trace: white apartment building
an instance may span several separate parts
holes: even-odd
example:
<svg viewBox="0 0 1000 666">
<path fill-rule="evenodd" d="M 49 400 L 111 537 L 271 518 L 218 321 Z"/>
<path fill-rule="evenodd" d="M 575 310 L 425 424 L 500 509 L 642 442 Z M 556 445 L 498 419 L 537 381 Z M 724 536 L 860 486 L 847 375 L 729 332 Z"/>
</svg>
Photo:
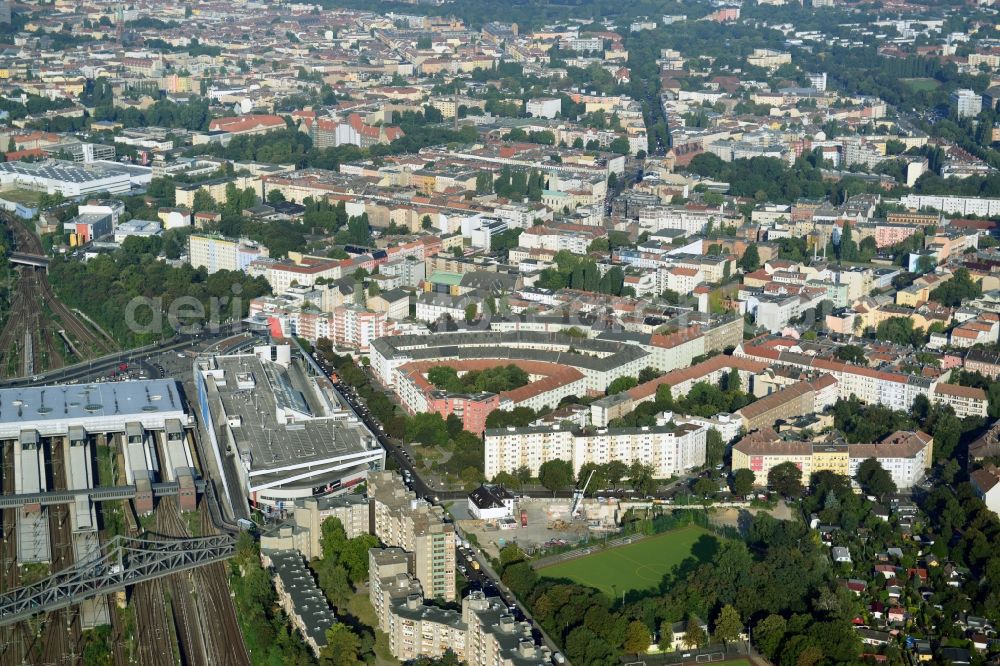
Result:
<svg viewBox="0 0 1000 666">
<path fill-rule="evenodd" d="M 1000 199 L 991 198 L 908 194 L 900 198 L 901 204 L 909 209 L 920 210 L 926 208 L 935 209 L 947 215 L 957 215 L 962 216 L 975 215 L 981 217 L 995 217 L 1000 216 Z"/>
<path fill-rule="evenodd" d="M 818 92 L 825 92 L 827 88 L 827 75 L 824 71 L 819 73 L 808 73 L 807 77 L 810 83 L 810 86 Z"/>
<path fill-rule="evenodd" d="M 752 297 L 748 302 L 748 309 L 752 310 L 755 316 L 755 323 L 771 332 L 776 332 L 787 326 L 790 321 L 799 316 L 805 311 L 818 305 L 823 299 L 824 294 L 818 294 L 808 298 L 794 294 L 793 295 L 781 296 L 770 298 L 760 298 Z"/>
<path fill-rule="evenodd" d="M 638 215 L 639 226 L 643 230 L 647 230 L 652 233 L 667 229 L 681 230 L 687 236 L 703 233 L 709 221 L 721 217 L 719 214 L 705 211 L 695 211 L 679 208 L 652 206 L 640 211 Z"/>
<path fill-rule="evenodd" d="M 246 271 L 250 264 L 257 259 L 269 257 L 268 249 L 264 246 L 245 239 L 233 239 L 215 235 L 191 235 L 188 240 L 188 252 L 190 264 L 196 268 L 205 268 L 210 275 L 222 270 L 233 271 Z"/>
<path fill-rule="evenodd" d="M 678 266 L 674 266 L 660 271 L 661 279 L 661 283 L 663 287 L 682 295 L 688 295 L 692 293 L 695 287 L 705 281 L 705 277 L 703 273 L 700 269 Z"/>
<path fill-rule="evenodd" d="M 949 98 L 951 103 L 954 107 L 958 118 L 969 118 L 977 116 L 982 110 L 982 97 L 970 89 L 958 89 L 951 93 Z"/>
<path fill-rule="evenodd" d="M 747 57 L 747 63 L 752 66 L 761 67 L 770 70 L 775 70 L 785 64 L 791 63 L 791 54 L 767 49 L 755 49 L 751 55 Z"/>
<path fill-rule="evenodd" d="M 349 268 L 348 275 L 354 270 L 349 260 L 311 260 L 301 263 L 296 263 L 290 260 L 280 260 L 261 258 L 251 262 L 247 269 L 247 273 L 252 276 L 263 276 L 272 287 L 272 292 L 278 294 L 285 293 L 292 287 L 293 283 L 301 286 L 314 286 L 319 279 L 336 280 L 344 276 L 345 265 Z"/>
<path fill-rule="evenodd" d="M 605 340 L 571 339 L 547 333 L 528 331 L 499 333 L 491 331 L 471 333 L 448 333 L 433 335 L 406 335 L 383 338 L 374 341 L 371 347 L 371 367 L 381 383 L 388 387 L 395 387 L 399 381 L 399 367 L 415 359 L 425 361 L 439 359 L 445 362 L 455 357 L 455 348 L 482 349 L 479 354 L 465 353 L 466 358 L 497 358 L 497 348 L 505 350 L 499 358 L 527 358 L 571 365 L 583 373 L 585 380 L 584 391 L 604 391 L 613 380 L 622 376 L 635 376 L 651 362 L 650 354 L 639 346 Z M 571 347 L 580 350 L 579 354 L 565 354 Z M 551 356 L 536 354 L 537 350 L 551 352 Z M 437 349 L 437 354 L 427 354 L 425 349 Z M 522 349 L 532 353 L 520 353 Z"/>
<path fill-rule="evenodd" d="M 412 256 L 406 256 L 383 264 L 379 268 L 379 274 L 386 276 L 391 276 L 399 278 L 401 286 L 416 288 L 422 283 L 426 275 L 426 270 L 424 261 Z"/>
<path fill-rule="evenodd" d="M 494 478 L 500 471 L 511 473 L 524 465 L 536 476 L 541 465 L 549 460 L 560 459 L 571 463 L 575 476 L 586 463 L 605 464 L 615 459 L 628 463 L 637 460 L 653 465 L 655 478 L 666 478 L 704 464 L 707 427 L 691 423 L 674 426 L 668 425 L 634 428 L 603 428 L 591 433 L 568 430 L 558 427 L 534 427 L 487 430 L 485 434 L 485 477 Z"/>
<path fill-rule="evenodd" d="M 852 394 L 866 404 L 880 404 L 896 410 L 907 411 L 912 407 L 913 399 L 922 394 L 930 400 L 934 399 L 933 392 L 936 382 L 928 378 L 858 366 L 836 360 L 816 358 L 805 354 L 752 347 L 740 344 L 734 352 L 734 356 L 809 370 L 816 370 L 832 375 L 837 382 L 839 398 L 848 399 Z"/>
<path fill-rule="evenodd" d="M 527 229 L 520 235 L 519 242 L 520 246 L 527 249 L 539 249 L 554 252 L 565 250 L 576 254 L 583 255 L 587 253 L 587 249 L 592 241 L 603 234 L 604 230 L 596 228 L 592 231 L 553 228 L 546 226 L 534 226 Z"/>
<path fill-rule="evenodd" d="M 534 98 L 528 100 L 526 104 L 526 112 L 533 117 L 540 118 L 555 118 L 561 111 L 561 100 L 558 98 Z"/>
<path fill-rule="evenodd" d="M 335 306 L 328 312 L 318 312 L 298 306 L 282 306 L 275 297 L 261 297 L 250 302 L 249 315 L 262 315 L 279 326 L 283 335 L 300 337 L 314 343 L 321 338 L 327 338 L 339 346 L 349 347 L 366 353 L 373 340 L 396 333 L 396 322 L 383 312 L 375 312 L 353 304 Z"/>
<path fill-rule="evenodd" d="M 977 388 L 945 383 L 938 383 L 932 393 L 932 401 L 947 404 L 951 406 L 959 418 L 964 418 L 968 416 L 979 417 L 986 417 L 988 413 L 988 396 L 982 388 Z"/>
<path fill-rule="evenodd" d="M 337 518 L 343 526 L 348 540 L 369 532 L 369 501 L 360 495 L 341 495 L 304 498 L 295 500 L 291 524 L 283 524 L 275 531 L 261 535 L 261 549 L 266 550 L 285 551 L 296 550 L 308 561 L 322 556 L 321 539 L 323 522 L 328 518 Z"/>
<path fill-rule="evenodd" d="M 463 219 L 461 223 L 461 232 L 464 238 L 468 238 L 472 246 L 487 250 L 491 249 L 492 237 L 501 234 L 509 228 L 505 220 L 493 217 L 475 216 Z"/>
</svg>

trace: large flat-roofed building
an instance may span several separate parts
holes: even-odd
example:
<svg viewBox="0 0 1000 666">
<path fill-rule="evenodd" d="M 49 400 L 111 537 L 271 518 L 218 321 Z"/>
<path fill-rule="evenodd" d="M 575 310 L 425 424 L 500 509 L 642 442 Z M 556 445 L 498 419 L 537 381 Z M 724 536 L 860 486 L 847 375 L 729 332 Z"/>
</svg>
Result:
<svg viewBox="0 0 1000 666">
<path fill-rule="evenodd" d="M 291 509 L 295 500 L 340 493 L 364 480 L 367 472 L 382 470 L 386 454 L 374 436 L 341 401 L 326 378 L 312 372 L 297 360 L 290 357 L 287 346 L 263 346 L 255 349 L 255 353 L 212 357 L 199 361 L 195 371 L 195 380 L 201 414 L 219 459 L 231 450 L 236 459 L 235 472 L 237 479 L 226 479 L 243 489 L 252 503 L 279 509 Z"/>
<path fill-rule="evenodd" d="M 96 162 L 84 165 L 71 162 L 55 160 L 47 160 L 42 162 L 31 163 L 23 161 L 0 163 L 0 186 L 23 187 L 29 189 L 61 194 L 67 197 L 75 197 L 102 192 L 114 194 L 129 191 L 133 184 L 148 183 L 152 172 L 141 167 Z"/>
<path fill-rule="evenodd" d="M 191 421 L 185 411 L 184 402 L 173 380 L 156 379 L 110 383 L 42 386 L 0 389 L 0 440 L 16 440 L 24 430 L 36 430 L 41 437 L 66 436 L 73 425 L 87 432 L 108 433 L 124 433 L 128 423 L 135 423 L 145 430 L 163 430 L 167 421 L 174 419 L 185 425 Z"/>
<path fill-rule="evenodd" d="M 20 387 L 0 390 L 0 447 L 13 455 L 13 493 L 27 495 L 57 490 L 57 472 L 48 472 L 62 451 L 64 488 L 80 492 L 71 503 L 69 518 L 75 556 L 82 561 L 97 551 L 97 522 L 92 499 L 84 492 L 98 484 L 110 485 L 111 479 L 94 477 L 94 435 L 100 435 L 115 452 L 122 451 L 126 484 L 135 486 L 135 508 L 141 514 L 153 510 L 152 484 L 158 481 L 177 482 L 181 507 L 196 508 L 195 471 L 189 450 L 186 429 L 192 422 L 175 381 L 159 379 L 111 383 Z M 17 511 L 17 557 L 19 563 L 46 562 L 52 557 L 48 507 L 29 503 Z M 82 617 L 85 625 L 92 626 L 103 616 L 99 604 L 85 604 Z M 161 442 L 165 456 L 157 454 Z"/>
<path fill-rule="evenodd" d="M 375 535 L 387 546 L 400 548 L 412 554 L 412 565 L 410 572 L 421 584 L 425 598 L 455 601 L 455 530 L 453 524 L 445 522 L 443 509 L 418 498 L 405 485 L 397 474 L 390 472 L 368 474 L 368 493 L 372 503 L 372 517 Z"/>
</svg>

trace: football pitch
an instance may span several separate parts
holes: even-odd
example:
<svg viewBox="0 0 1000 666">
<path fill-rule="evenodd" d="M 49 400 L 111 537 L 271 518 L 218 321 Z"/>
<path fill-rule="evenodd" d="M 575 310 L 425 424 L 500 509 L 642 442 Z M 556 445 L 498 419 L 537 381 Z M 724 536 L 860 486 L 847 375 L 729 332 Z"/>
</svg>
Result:
<svg viewBox="0 0 1000 666">
<path fill-rule="evenodd" d="M 600 551 L 595 553 L 542 568 L 538 571 L 543 577 L 569 579 L 581 584 L 599 589 L 610 597 L 615 598 L 631 591 L 657 588 L 665 574 L 688 557 L 704 560 L 711 558 L 718 546 L 718 538 L 707 530 L 694 525 L 684 527 L 646 538 L 636 543 Z"/>
</svg>

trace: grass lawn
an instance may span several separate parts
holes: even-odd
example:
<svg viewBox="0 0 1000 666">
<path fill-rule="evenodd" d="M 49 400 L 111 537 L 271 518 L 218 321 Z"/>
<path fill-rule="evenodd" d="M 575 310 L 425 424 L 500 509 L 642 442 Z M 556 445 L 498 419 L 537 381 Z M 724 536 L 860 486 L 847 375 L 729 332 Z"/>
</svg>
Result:
<svg viewBox="0 0 1000 666">
<path fill-rule="evenodd" d="M 704 560 L 711 558 L 718 546 L 718 537 L 700 527 L 692 525 L 641 540 L 636 543 L 597 552 L 593 554 L 542 568 L 539 574 L 551 578 L 567 578 L 584 585 L 596 588 L 613 598 L 626 592 L 656 588 L 666 573 L 689 556 Z"/>
<path fill-rule="evenodd" d="M 369 600 L 367 593 L 357 593 L 349 600 L 347 608 L 349 613 L 355 617 L 361 623 L 369 627 L 374 631 L 376 639 L 374 648 L 377 666 L 390 666 L 401 663 L 393 657 L 390 649 L 388 636 L 378 629 L 378 620 L 374 609 Z"/>
<path fill-rule="evenodd" d="M 0 191 L 0 198 L 13 202 L 32 206 L 37 204 L 42 194 L 41 192 L 15 188 L 7 190 Z"/>
<path fill-rule="evenodd" d="M 899 79 L 903 82 L 915 92 L 934 90 L 940 86 L 940 82 L 932 78 L 908 78 L 904 79 Z"/>
</svg>

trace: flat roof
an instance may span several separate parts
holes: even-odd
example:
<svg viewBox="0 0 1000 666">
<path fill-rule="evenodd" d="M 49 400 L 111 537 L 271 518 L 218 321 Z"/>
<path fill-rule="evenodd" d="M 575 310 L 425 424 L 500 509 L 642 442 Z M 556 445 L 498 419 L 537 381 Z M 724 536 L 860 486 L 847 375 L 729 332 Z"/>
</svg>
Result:
<svg viewBox="0 0 1000 666">
<path fill-rule="evenodd" d="M 19 161 L 13 162 L 0 163 L 0 172 L 14 173 L 29 176 L 46 178 L 51 180 L 74 183 L 84 183 L 120 175 L 128 175 L 129 169 L 111 168 L 107 165 L 102 164 L 82 166 L 75 163 L 50 160 L 42 162 L 32 163 Z"/>
<path fill-rule="evenodd" d="M 92 432 L 124 429 L 126 422 L 159 422 L 166 418 L 183 419 L 185 406 L 174 380 L 165 379 L 66 385 L 35 386 L 0 389 L 0 439 L 11 439 L 19 436 L 20 430 L 35 429 L 43 436 L 66 434 L 70 425 L 80 427 Z"/>
<path fill-rule="evenodd" d="M 268 553 L 275 575 L 281 579 L 283 588 L 291 599 L 294 611 L 301 619 L 305 634 L 321 648 L 327 644 L 326 631 L 337 622 L 335 614 L 322 591 L 318 587 L 312 573 L 308 570 L 302 557 L 297 551 L 284 550 Z"/>
<path fill-rule="evenodd" d="M 254 476 L 254 484 L 280 478 L 292 466 L 311 462 L 319 464 L 342 457 L 369 451 L 370 433 L 361 424 L 323 414 L 319 403 L 300 368 L 294 364 L 287 369 L 275 363 L 264 363 L 255 355 L 216 356 L 217 367 L 225 373 L 226 382 L 215 384 L 226 416 L 240 425 L 231 428 L 239 455 L 250 454 L 250 474 Z M 278 422 L 278 408 L 297 414 L 293 423 Z M 238 377 L 252 380 L 252 386 L 239 389 Z M 301 481 L 302 486 L 316 485 L 318 481 L 313 478 Z M 260 473 L 274 470 L 273 479 Z"/>
</svg>

